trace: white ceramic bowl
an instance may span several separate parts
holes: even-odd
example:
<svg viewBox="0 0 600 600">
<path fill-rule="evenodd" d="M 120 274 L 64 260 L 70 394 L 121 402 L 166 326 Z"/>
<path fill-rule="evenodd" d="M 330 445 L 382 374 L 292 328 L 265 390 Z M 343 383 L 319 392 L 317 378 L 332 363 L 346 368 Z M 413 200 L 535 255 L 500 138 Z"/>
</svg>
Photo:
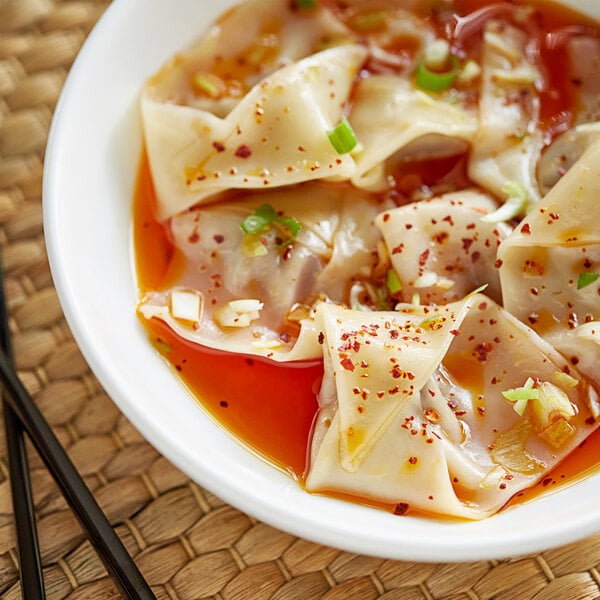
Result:
<svg viewBox="0 0 600 600">
<path fill-rule="evenodd" d="M 136 295 L 131 243 L 131 203 L 142 137 L 136 103 L 143 83 L 172 53 L 190 44 L 233 0 L 115 0 L 90 36 L 71 71 L 55 115 L 46 158 L 44 185 L 44 219 L 48 251 L 55 283 L 67 319 L 78 344 L 96 376 L 125 415 L 156 448 L 194 480 L 234 506 L 271 525 L 316 542 L 354 552 L 404 560 L 440 562 L 502 558 L 535 552 L 582 538 L 600 530 L 600 474 L 480 522 L 459 522 L 410 517 L 400 518 L 381 511 L 305 493 L 292 481 L 223 432 L 185 391 L 150 343 L 135 315 Z M 584 0 L 570 0 L 570 4 L 600 16 L 600 4 Z"/>
</svg>

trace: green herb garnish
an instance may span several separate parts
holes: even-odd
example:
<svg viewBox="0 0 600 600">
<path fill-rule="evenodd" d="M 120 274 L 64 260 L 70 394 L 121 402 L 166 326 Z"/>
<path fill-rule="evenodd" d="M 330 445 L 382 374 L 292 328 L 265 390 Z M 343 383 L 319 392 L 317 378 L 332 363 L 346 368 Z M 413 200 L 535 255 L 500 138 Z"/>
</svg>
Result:
<svg viewBox="0 0 600 600">
<path fill-rule="evenodd" d="M 285 247 L 292 243 L 297 237 L 301 229 L 301 223 L 296 218 L 279 216 L 273 207 L 268 204 L 263 204 L 251 215 L 246 218 L 241 222 L 240 227 L 245 234 L 243 247 L 249 251 L 249 256 L 260 256 L 266 254 L 266 248 L 264 241 L 259 238 L 258 234 L 266 232 L 271 227 L 275 225 L 281 226 L 287 230 L 289 237 L 276 246 L 279 247 Z M 264 251 L 260 246 L 262 244 Z"/>
<path fill-rule="evenodd" d="M 415 82 L 418 87 L 424 90 L 432 92 L 439 92 L 447 90 L 451 88 L 459 73 L 460 69 L 460 63 L 457 57 L 451 54 L 449 57 L 450 66 L 450 70 L 445 72 L 438 72 L 430 70 L 425 64 L 424 58 L 418 62 L 415 75 Z"/>
<path fill-rule="evenodd" d="M 296 8 L 301 9 L 311 9 L 316 8 L 317 4 L 316 0 L 294 0 L 294 4 Z"/>
<path fill-rule="evenodd" d="M 390 294 L 394 295 L 402 291 L 403 286 L 401 281 L 398 275 L 394 269 L 388 269 L 386 273 L 386 286 Z"/>
<path fill-rule="evenodd" d="M 343 116 L 338 124 L 334 129 L 327 132 L 329 140 L 338 154 L 345 154 L 350 152 L 354 149 L 358 142 L 356 135 L 350 124 L 345 116 Z"/>
<path fill-rule="evenodd" d="M 577 285 L 578 290 L 582 289 L 590 285 L 595 282 L 600 278 L 600 274 L 588 272 L 584 272 L 579 274 Z"/>
<path fill-rule="evenodd" d="M 481 221 L 492 223 L 510 220 L 524 213 L 526 210 L 529 199 L 529 194 L 526 188 L 521 183 L 511 180 L 505 183 L 501 190 L 507 197 L 504 203 L 495 211 L 482 217 Z"/>
</svg>

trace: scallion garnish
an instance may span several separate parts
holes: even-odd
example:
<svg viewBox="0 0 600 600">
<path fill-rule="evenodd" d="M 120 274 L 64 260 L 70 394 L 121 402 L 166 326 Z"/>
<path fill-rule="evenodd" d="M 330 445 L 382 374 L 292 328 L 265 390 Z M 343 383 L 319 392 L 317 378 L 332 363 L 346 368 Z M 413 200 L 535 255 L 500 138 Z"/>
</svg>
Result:
<svg viewBox="0 0 600 600">
<path fill-rule="evenodd" d="M 358 142 L 356 135 L 350 124 L 345 116 L 343 116 L 338 124 L 334 129 L 327 132 L 328 137 L 332 145 L 338 154 L 345 154 L 350 152 L 354 149 Z"/>
<path fill-rule="evenodd" d="M 297 219 L 290 217 L 278 217 L 274 220 L 278 223 L 282 225 L 289 231 L 290 237 L 280 244 L 279 243 L 279 247 L 283 247 L 288 245 L 292 243 L 297 237 L 300 231 L 301 227 L 301 223 Z"/>
<path fill-rule="evenodd" d="M 521 387 L 507 390 L 502 392 L 502 395 L 508 400 L 514 403 L 513 409 L 521 416 L 524 414 L 528 401 L 540 399 L 540 390 L 533 387 L 535 383 L 532 378 L 528 378 L 524 385 Z"/>
<path fill-rule="evenodd" d="M 270 226 L 277 217 L 277 215 L 273 207 L 268 204 L 264 204 L 257 208 L 253 214 L 244 219 L 240 225 L 241 229 L 247 234 L 254 234 Z"/>
<path fill-rule="evenodd" d="M 510 180 L 500 189 L 507 197 L 504 203 L 495 211 L 482 217 L 482 221 L 490 223 L 494 223 L 503 221 L 507 221 L 523 214 L 526 210 L 529 198 L 529 194 L 527 190 L 520 182 Z"/>
<path fill-rule="evenodd" d="M 588 272 L 583 272 L 585 273 L 580 273 L 578 278 L 577 285 L 578 290 L 582 289 L 594 283 L 600 278 L 600 274 Z"/>
<path fill-rule="evenodd" d="M 193 77 L 193 82 L 196 88 L 203 93 L 213 99 L 217 99 L 225 93 L 226 89 L 225 83 L 219 78 L 209 73 L 198 73 Z"/>
<path fill-rule="evenodd" d="M 294 0 L 294 4 L 296 8 L 301 9 L 310 9 L 314 8 L 318 5 L 317 4 L 316 0 Z"/>
<path fill-rule="evenodd" d="M 258 256 L 266 254 L 266 247 L 263 242 L 256 235 L 262 232 L 266 232 L 273 225 L 279 224 L 285 228 L 289 233 L 289 237 L 279 244 L 278 247 L 285 247 L 292 243 L 297 237 L 301 229 L 301 223 L 296 218 L 279 216 L 273 207 L 268 204 L 263 204 L 251 215 L 247 217 L 240 223 L 240 227 L 246 235 L 244 241 L 244 249 L 250 251 L 245 253 L 252 256 Z"/>
<path fill-rule="evenodd" d="M 460 63 L 457 57 L 451 54 L 448 59 L 450 64 L 450 71 L 438 72 L 431 70 L 427 67 L 423 58 L 418 62 L 415 75 L 415 82 L 418 87 L 424 90 L 432 92 L 439 92 L 447 90 L 451 88 L 460 71 Z"/>
<path fill-rule="evenodd" d="M 375 31 L 384 29 L 386 25 L 386 13 L 382 11 L 373 12 L 362 14 L 358 14 L 351 20 L 351 26 L 358 31 Z"/>
<path fill-rule="evenodd" d="M 386 286 L 390 294 L 393 295 L 399 293 L 402 289 L 402 283 L 398 275 L 394 269 L 388 269 L 386 273 Z"/>
</svg>

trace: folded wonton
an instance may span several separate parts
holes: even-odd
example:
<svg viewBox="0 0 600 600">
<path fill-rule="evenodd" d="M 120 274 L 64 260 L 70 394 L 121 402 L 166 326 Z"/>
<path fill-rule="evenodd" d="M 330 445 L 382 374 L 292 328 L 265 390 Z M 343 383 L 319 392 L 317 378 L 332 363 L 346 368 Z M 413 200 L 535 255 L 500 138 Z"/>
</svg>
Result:
<svg viewBox="0 0 600 600">
<path fill-rule="evenodd" d="M 486 294 L 499 302 L 501 298 L 500 282 L 495 264 L 498 245 L 512 229 L 504 223 L 491 223 L 483 221 L 482 217 L 496 209 L 496 202 L 484 194 L 470 190 L 466 190 L 410 204 L 381 213 L 374 223 L 382 232 L 393 267 L 402 283 L 402 297 L 409 302 L 414 294 L 418 293 L 422 302 L 440 304 L 458 300 L 483 285 L 487 285 Z"/>
<path fill-rule="evenodd" d="M 320 52 L 280 69 L 253 87 L 226 117 L 222 118 L 207 110 L 174 104 L 156 97 L 151 82 L 144 92 L 142 100 L 142 113 L 147 151 L 158 199 L 159 218 L 165 219 L 225 189 L 234 188 L 256 188 L 263 189 L 334 176 L 347 177 L 354 171 L 354 161 L 348 154 L 338 155 L 326 134 L 340 121 L 358 69 L 366 55 L 366 48 L 356 45 L 344 45 Z"/>
<path fill-rule="evenodd" d="M 349 119 L 361 144 L 361 151 L 356 153 L 356 170 L 351 179 L 356 186 L 377 191 L 389 188 L 385 166 L 386 160 L 419 138 L 436 134 L 436 147 L 429 149 L 431 156 L 445 146 L 454 143 L 450 140 L 457 138 L 467 142 L 473 138 L 477 129 L 477 118 L 475 112 L 433 97 L 419 90 L 405 77 L 383 75 L 372 76 L 357 83 Z"/>
<path fill-rule="evenodd" d="M 376 215 L 387 206 L 344 184 L 321 185 L 308 183 L 259 193 L 248 192 L 235 199 L 210 205 L 203 205 L 182 213 L 171 220 L 171 236 L 183 256 L 172 264 L 172 274 L 165 278 L 176 283 L 173 288 L 150 294 L 141 301 L 140 313 L 147 318 L 157 317 L 164 320 L 183 337 L 203 345 L 239 353 L 264 355 L 277 360 L 296 360 L 321 357 L 314 333 L 311 339 L 312 320 L 308 318 L 312 304 L 321 297 L 347 303 L 352 282 L 370 279 L 375 262 L 376 248 L 382 237 L 372 223 Z M 259 239 L 245 236 L 239 225 L 260 206 L 270 205 L 281 217 L 297 219 L 301 227 L 296 240 L 285 245 L 285 232 L 274 226 L 259 235 Z M 174 318 L 172 295 L 177 290 L 197 294 L 200 300 L 200 313 L 192 319 Z M 230 302 L 243 313 L 238 322 L 228 320 Z M 262 304 L 257 313 L 254 304 L 238 303 L 247 299 Z M 250 244 L 259 244 L 258 252 Z"/>
<path fill-rule="evenodd" d="M 537 125 L 539 114 L 539 99 L 535 86 L 541 76 L 526 57 L 527 37 L 525 33 L 511 26 L 491 21 L 486 26 L 483 43 L 481 98 L 479 104 L 479 128 L 474 138 L 472 154 L 469 163 L 469 176 L 473 181 L 500 198 L 506 198 L 506 192 L 502 190 L 507 182 L 516 182 L 524 187 L 532 204 L 538 201 L 540 196 L 535 175 L 536 166 L 543 146 L 542 134 Z"/>
<path fill-rule="evenodd" d="M 594 392 L 553 348 L 487 297 L 479 294 L 442 307 L 400 305 L 395 312 L 370 313 L 350 310 L 330 304 L 318 305 L 316 320 L 325 355 L 325 374 L 319 398 L 321 407 L 314 434 L 311 463 L 306 485 L 308 491 L 349 494 L 381 503 L 408 505 L 415 509 L 473 519 L 483 518 L 499 510 L 515 493 L 535 483 L 597 426 L 588 406 L 595 399 Z M 529 400 L 520 416 L 501 392 L 528 387 L 528 379 L 548 393 L 539 401 Z M 548 404 L 551 395 L 562 398 L 562 413 Z"/>
<path fill-rule="evenodd" d="M 597 217 L 600 192 L 600 143 L 596 143 L 587 150 L 579 160 L 548 193 L 539 206 L 535 207 L 500 246 L 498 256 L 501 262 L 500 273 L 505 307 L 518 318 L 532 327 L 600 387 L 600 222 Z"/>
</svg>

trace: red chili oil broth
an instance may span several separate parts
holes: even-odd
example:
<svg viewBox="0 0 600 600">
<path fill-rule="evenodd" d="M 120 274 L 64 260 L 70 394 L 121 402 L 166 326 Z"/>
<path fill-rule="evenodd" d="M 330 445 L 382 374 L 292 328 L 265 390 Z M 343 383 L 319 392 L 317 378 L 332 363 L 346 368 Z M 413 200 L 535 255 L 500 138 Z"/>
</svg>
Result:
<svg viewBox="0 0 600 600">
<path fill-rule="evenodd" d="M 143 321 L 152 343 L 171 365 L 184 384 L 205 410 L 226 430 L 272 464 L 287 472 L 302 484 L 304 478 L 312 425 L 317 411 L 315 389 L 322 376 L 322 364 L 276 364 L 260 359 L 230 354 L 201 347 L 179 337 L 160 320 Z M 170 241 L 167 230 L 155 217 L 156 198 L 145 152 L 141 159 L 133 207 L 133 233 L 138 287 L 141 292 L 167 288 L 176 282 L 185 261 Z M 566 54 L 562 49 L 549 50 L 541 44 L 540 64 L 547 78 L 548 86 L 540 93 L 542 125 L 551 138 L 569 124 L 574 106 L 574 94 L 577 84 L 569 79 Z M 571 484 L 598 470 L 597 458 L 600 454 L 600 429 L 585 441 L 538 484 L 516 495 L 506 506 L 510 507 L 538 497 L 542 493 Z M 407 186 L 398 185 L 399 193 L 407 193 L 423 185 L 433 185 L 432 177 L 449 175 L 448 180 L 461 188 L 466 177 L 463 157 L 437 160 L 428 170 L 424 164 L 397 165 L 394 175 Z M 526 3 L 540 9 L 538 27 L 540 36 L 570 24 L 598 27 L 570 9 L 539 1 Z M 402 504 L 394 505 L 374 502 L 335 492 L 328 495 L 402 514 L 425 514 Z M 475 394 L 481 383 L 466 365 L 447 364 L 447 368 Z M 458 14 L 464 15 L 492 3 L 481 0 L 455 0 L 453 4 Z M 543 63 L 552 64 L 552 69 L 543 69 Z"/>
</svg>

